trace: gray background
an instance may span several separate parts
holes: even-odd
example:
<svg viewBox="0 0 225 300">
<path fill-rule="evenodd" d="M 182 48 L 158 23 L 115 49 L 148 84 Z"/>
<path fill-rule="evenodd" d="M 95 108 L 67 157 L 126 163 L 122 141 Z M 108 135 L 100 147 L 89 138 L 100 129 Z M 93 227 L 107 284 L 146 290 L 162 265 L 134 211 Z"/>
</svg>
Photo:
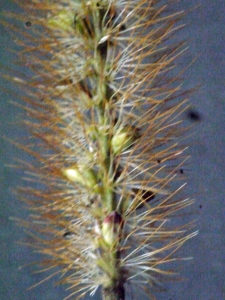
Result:
<svg viewBox="0 0 225 300">
<path fill-rule="evenodd" d="M 183 10 L 193 8 L 198 2 L 201 6 L 189 14 L 185 19 L 188 26 L 182 31 L 182 37 L 188 39 L 189 49 L 185 57 L 188 62 L 197 56 L 198 58 L 194 65 L 186 72 L 184 84 L 187 89 L 201 83 L 201 88 L 193 95 L 191 101 L 192 107 L 200 116 L 200 120 L 196 122 L 186 120 L 190 124 L 194 124 L 193 133 L 187 142 L 191 145 L 190 152 L 192 156 L 188 166 L 189 184 L 186 190 L 186 194 L 194 195 L 196 202 L 193 208 L 197 221 L 197 226 L 200 232 L 198 236 L 187 243 L 182 250 L 182 255 L 194 256 L 194 260 L 184 263 L 182 273 L 187 280 L 167 285 L 167 292 L 158 294 L 158 299 L 177 300 L 195 300 L 200 299 L 204 300 L 225 299 L 225 249 L 224 220 L 225 216 L 224 201 L 225 143 L 224 133 L 225 109 L 224 89 L 225 69 L 224 41 L 225 33 L 225 0 L 219 0 L 189 0 L 176 4 Z M 39 274 L 32 274 L 30 268 L 17 269 L 22 265 L 34 261 L 36 257 L 31 250 L 15 243 L 24 236 L 22 229 L 16 226 L 9 218 L 13 216 L 26 217 L 23 209 L 10 190 L 21 182 L 21 173 L 6 167 L 15 158 L 21 157 L 26 158 L 19 150 L 1 138 L 4 136 L 14 138 L 23 135 L 23 129 L 13 122 L 19 119 L 19 111 L 8 102 L 11 98 L 5 89 L 8 84 L 5 80 L 1 79 L 0 102 L 0 161 L 1 216 L 0 221 L 1 230 L 0 257 L 0 300 L 53 300 L 63 299 L 66 295 L 63 287 L 52 288 L 54 281 L 48 281 L 27 293 L 26 289 L 36 283 L 39 279 Z M 6 50 L 15 47 L 7 31 L 0 24 L 0 67 L 9 65 L 12 55 Z M 0 0 L 0 10 L 6 9 L 13 10 L 15 5 L 7 0 Z"/>
</svg>

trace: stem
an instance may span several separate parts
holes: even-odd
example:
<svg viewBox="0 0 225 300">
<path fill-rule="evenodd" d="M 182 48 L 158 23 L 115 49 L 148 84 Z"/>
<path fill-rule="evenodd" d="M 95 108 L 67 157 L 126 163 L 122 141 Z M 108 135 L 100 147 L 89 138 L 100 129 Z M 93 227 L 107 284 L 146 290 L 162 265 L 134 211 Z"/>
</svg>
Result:
<svg viewBox="0 0 225 300">
<path fill-rule="evenodd" d="M 120 252 L 121 251 L 117 250 L 114 252 L 112 252 L 109 259 L 113 265 L 111 269 L 111 274 L 112 278 L 110 284 L 107 286 L 102 286 L 102 299 L 105 300 L 125 300 L 125 293 L 123 273 L 120 267 L 119 262 L 120 256 Z"/>
<path fill-rule="evenodd" d="M 102 288 L 102 292 L 103 300 L 125 300 L 125 291 L 123 286 L 122 284 L 114 287 L 104 288 Z"/>
</svg>

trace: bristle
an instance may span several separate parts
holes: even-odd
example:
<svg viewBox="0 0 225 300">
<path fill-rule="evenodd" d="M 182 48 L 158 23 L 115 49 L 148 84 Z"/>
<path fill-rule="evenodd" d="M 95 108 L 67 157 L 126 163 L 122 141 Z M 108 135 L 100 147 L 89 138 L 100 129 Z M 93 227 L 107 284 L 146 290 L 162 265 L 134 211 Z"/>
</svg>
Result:
<svg viewBox="0 0 225 300">
<path fill-rule="evenodd" d="M 173 216 L 184 214 L 182 210 L 194 202 L 179 195 L 184 184 L 180 183 L 179 172 L 183 175 L 183 165 L 187 158 L 187 145 L 182 144 L 185 131 L 181 116 L 188 106 L 187 91 L 183 90 L 179 61 L 186 48 L 184 41 L 173 43 L 173 35 L 183 27 L 180 23 L 183 12 L 171 12 L 171 1 L 166 6 L 160 0 L 89 0 L 66 0 L 58 1 L 34 0 L 28 1 L 24 0 L 19 3 L 24 11 L 23 16 L 11 16 L 19 21 L 20 27 L 8 24 L 16 36 L 16 42 L 21 46 L 20 59 L 29 74 L 23 77 L 13 74 L 12 79 L 24 90 L 23 105 L 26 117 L 24 121 L 31 134 L 26 144 L 19 146 L 36 159 L 34 164 L 24 164 L 29 182 L 28 187 L 19 189 L 23 199 L 28 205 L 31 213 L 28 226 L 33 232 L 38 251 L 48 257 L 40 267 L 46 270 L 60 266 L 62 276 L 61 283 L 70 285 L 70 298 L 76 299 L 87 294 L 93 295 L 98 287 L 102 287 L 104 300 L 124 300 L 130 282 L 138 289 L 139 284 L 144 293 L 147 285 L 151 291 L 159 283 L 161 276 L 171 276 L 174 271 L 164 268 L 165 263 L 169 265 L 176 259 L 176 252 L 185 242 L 196 234 L 189 232 L 193 224 L 173 225 Z"/>
</svg>

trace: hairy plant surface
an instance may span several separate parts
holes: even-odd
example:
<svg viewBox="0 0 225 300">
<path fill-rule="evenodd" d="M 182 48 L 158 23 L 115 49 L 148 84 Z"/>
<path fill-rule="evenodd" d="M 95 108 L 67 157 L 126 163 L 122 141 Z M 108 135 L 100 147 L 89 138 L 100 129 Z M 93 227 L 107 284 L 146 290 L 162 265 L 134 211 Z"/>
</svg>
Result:
<svg viewBox="0 0 225 300">
<path fill-rule="evenodd" d="M 24 122 L 28 127 L 31 135 L 21 147 L 35 158 L 35 162 L 23 162 L 29 182 L 19 192 L 31 211 L 29 220 L 21 222 L 33 232 L 32 246 L 47 257 L 40 264 L 41 268 L 62 275 L 60 282 L 70 286 L 68 298 L 78 299 L 88 293 L 92 295 L 101 286 L 104 300 L 123 300 L 128 289 L 132 288 L 138 295 L 141 291 L 151 298 L 153 289 L 164 279 L 173 275 L 170 263 L 177 259 L 176 252 L 194 233 L 190 233 L 191 223 L 180 225 L 173 216 L 181 216 L 193 201 L 180 195 L 183 184 L 180 180 L 181 167 L 187 158 L 185 152 L 187 145 L 181 144 L 186 130 L 182 124 L 181 116 L 188 105 L 187 98 L 188 92 L 182 89 L 181 70 L 178 65 L 185 49 L 184 42 L 174 43 L 173 36 L 183 26 L 179 23 L 183 13 L 172 12 L 172 1 L 144 0 L 61 0 L 24 0 L 19 2 L 25 12 L 16 16 L 8 15 L 9 19 L 18 21 L 8 21 L 15 35 L 16 43 L 20 46 L 19 59 L 24 66 L 23 74 L 14 74 L 13 78 L 24 90 L 23 107 L 25 114 Z"/>
</svg>

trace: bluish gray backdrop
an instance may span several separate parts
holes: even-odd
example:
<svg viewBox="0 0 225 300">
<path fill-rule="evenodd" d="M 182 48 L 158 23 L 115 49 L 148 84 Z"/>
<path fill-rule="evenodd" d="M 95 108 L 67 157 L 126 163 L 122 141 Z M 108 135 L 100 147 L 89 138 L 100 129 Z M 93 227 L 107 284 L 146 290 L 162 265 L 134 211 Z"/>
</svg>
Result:
<svg viewBox="0 0 225 300">
<path fill-rule="evenodd" d="M 195 123 L 193 130 L 193 135 L 189 138 L 190 150 L 192 157 L 187 171 L 190 176 L 189 184 L 185 193 L 196 196 L 196 202 L 193 209 L 198 219 L 197 226 L 200 231 L 198 237 L 191 240 L 185 245 L 182 251 L 182 255 L 194 256 L 194 260 L 185 263 L 182 275 L 188 279 L 184 282 L 172 283 L 168 285 L 168 292 L 157 295 L 160 300 L 220 300 L 225 299 L 225 220 L 224 198 L 225 148 L 225 94 L 224 90 L 225 76 L 225 57 L 224 53 L 225 37 L 225 0 L 184 0 L 175 5 L 183 10 L 190 9 L 198 3 L 200 7 L 189 14 L 185 19 L 188 26 L 182 31 L 182 37 L 188 39 L 189 49 L 185 57 L 188 61 L 198 57 L 194 65 L 186 72 L 184 84 L 187 89 L 201 83 L 202 87 L 195 93 L 191 100 L 193 110 L 199 114 L 201 120 L 186 120 L 191 124 Z M 15 157 L 26 157 L 21 152 L 2 138 L 4 136 L 11 138 L 23 135 L 23 129 L 13 122 L 19 119 L 19 110 L 7 102 L 13 98 L 3 89 L 8 86 L 5 80 L 1 78 L 0 87 L 0 133 L 1 137 L 0 148 L 0 157 L 1 161 L 0 168 L 1 212 L 0 223 L 1 228 L 0 257 L 0 300 L 59 300 L 66 296 L 62 287 L 51 288 L 55 281 L 48 281 L 27 293 L 26 289 L 38 281 L 38 274 L 32 274 L 29 268 L 17 270 L 20 266 L 34 260 L 35 256 L 30 249 L 16 244 L 24 235 L 22 229 L 17 227 L 9 218 L 14 215 L 25 218 L 26 214 L 10 190 L 21 182 L 21 173 L 4 166 L 10 164 Z M 0 24 L 0 51 L 1 71 L 3 70 L 2 66 L 9 66 L 12 56 L 6 49 L 14 48 L 13 41 L 4 27 Z M 10 0 L 0 0 L 0 11 L 7 9 L 12 11 L 16 7 Z M 99 299 L 97 295 L 92 299 Z"/>
</svg>

